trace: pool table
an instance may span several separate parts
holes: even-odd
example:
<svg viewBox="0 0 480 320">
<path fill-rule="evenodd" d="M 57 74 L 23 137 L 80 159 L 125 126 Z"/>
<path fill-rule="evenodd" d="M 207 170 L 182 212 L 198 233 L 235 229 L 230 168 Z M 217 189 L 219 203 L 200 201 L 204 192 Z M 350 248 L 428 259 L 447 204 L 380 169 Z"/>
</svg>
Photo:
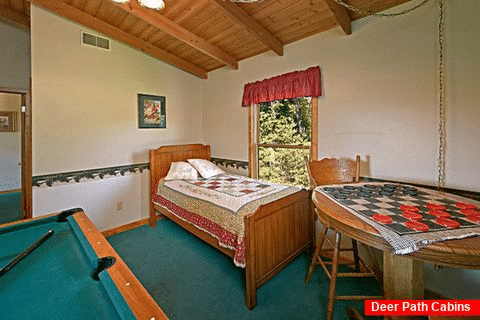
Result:
<svg viewBox="0 0 480 320">
<path fill-rule="evenodd" d="M 122 260 L 81 209 L 73 209 L 46 216 L 3 225 L 0 226 L 0 268 L 8 267 L 13 260 L 19 261 L 5 272 L 0 272 L 0 317 L 6 319 L 150 319 L 168 319 L 162 311 Z M 18 255 L 48 233 L 42 243 L 22 259 L 15 259 Z"/>
</svg>

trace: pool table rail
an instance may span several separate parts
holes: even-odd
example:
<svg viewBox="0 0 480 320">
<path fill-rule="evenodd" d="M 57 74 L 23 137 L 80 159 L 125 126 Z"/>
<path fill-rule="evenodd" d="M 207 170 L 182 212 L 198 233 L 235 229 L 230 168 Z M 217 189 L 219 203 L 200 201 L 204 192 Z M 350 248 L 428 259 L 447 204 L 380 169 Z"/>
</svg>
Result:
<svg viewBox="0 0 480 320">
<path fill-rule="evenodd" d="M 114 285 L 125 301 L 128 308 L 136 319 L 158 320 L 169 319 L 128 267 L 123 260 L 113 248 L 102 234 L 98 230 L 82 209 L 76 208 L 29 219 L 3 224 L 0 227 L 2 232 L 14 232 L 14 230 L 21 230 L 27 224 L 30 226 L 41 225 L 50 221 L 56 221 L 60 222 L 73 219 L 77 226 L 75 227 L 83 236 L 91 247 L 96 255 L 96 258 L 111 257 L 115 258 L 115 263 L 106 269 L 100 272 L 100 277 L 104 279 L 103 273 L 107 272 Z"/>
<path fill-rule="evenodd" d="M 122 259 L 105 238 L 96 228 L 83 211 L 75 214 L 74 219 L 83 231 L 85 236 L 96 253 L 98 257 L 107 257 L 112 255 L 116 260 L 115 264 L 106 270 L 114 282 L 133 313 L 139 319 L 151 319 L 159 320 L 168 318 L 139 281 L 134 275 Z"/>
</svg>

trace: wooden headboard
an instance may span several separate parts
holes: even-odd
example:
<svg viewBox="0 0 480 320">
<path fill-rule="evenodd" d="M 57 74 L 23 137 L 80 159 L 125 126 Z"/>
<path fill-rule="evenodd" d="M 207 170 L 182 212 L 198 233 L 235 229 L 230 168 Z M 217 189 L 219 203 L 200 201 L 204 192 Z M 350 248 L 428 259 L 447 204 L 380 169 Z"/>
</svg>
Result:
<svg viewBox="0 0 480 320">
<path fill-rule="evenodd" d="M 154 227 L 156 219 L 156 215 L 152 199 L 151 200 L 152 194 L 156 192 L 155 188 L 159 180 L 167 175 L 172 162 L 185 161 L 188 159 L 197 158 L 210 160 L 210 145 L 194 144 L 189 144 L 187 145 L 175 145 L 163 146 L 157 149 L 153 149 L 149 151 L 150 161 L 150 226 Z"/>
<path fill-rule="evenodd" d="M 172 162 L 185 161 L 188 159 L 197 158 L 210 160 L 210 145 L 194 144 L 188 144 L 186 145 L 173 145 L 163 146 L 157 149 L 150 150 L 150 177 L 151 191 L 155 191 L 153 189 L 159 180 L 167 175 Z"/>
</svg>

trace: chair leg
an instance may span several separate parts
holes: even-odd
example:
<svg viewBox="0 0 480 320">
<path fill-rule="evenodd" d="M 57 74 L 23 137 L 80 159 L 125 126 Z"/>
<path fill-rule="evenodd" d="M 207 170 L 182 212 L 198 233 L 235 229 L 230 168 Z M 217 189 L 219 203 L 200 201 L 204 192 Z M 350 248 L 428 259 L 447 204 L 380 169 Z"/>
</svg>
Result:
<svg viewBox="0 0 480 320">
<path fill-rule="evenodd" d="M 321 251 L 328 229 L 329 228 L 325 227 L 324 226 L 323 231 L 318 240 L 317 243 L 314 253 L 311 260 L 307 274 L 305 278 L 305 283 L 309 283 L 312 274 L 315 268 L 316 263 Z"/>
<path fill-rule="evenodd" d="M 358 251 L 358 247 L 357 242 L 355 239 L 351 239 L 352 244 L 352 248 L 354 259 L 355 272 L 360 272 L 360 260 Z"/>
<path fill-rule="evenodd" d="M 341 237 L 341 233 L 335 231 L 335 245 L 333 255 L 331 274 L 329 289 L 329 293 L 327 311 L 327 315 L 326 319 L 331 320 L 333 315 L 335 296 L 336 282 L 338 270 L 339 255 L 340 249 Z"/>
<path fill-rule="evenodd" d="M 357 309 L 350 307 L 347 310 L 347 315 L 350 320 L 364 320 L 360 313 Z"/>
</svg>

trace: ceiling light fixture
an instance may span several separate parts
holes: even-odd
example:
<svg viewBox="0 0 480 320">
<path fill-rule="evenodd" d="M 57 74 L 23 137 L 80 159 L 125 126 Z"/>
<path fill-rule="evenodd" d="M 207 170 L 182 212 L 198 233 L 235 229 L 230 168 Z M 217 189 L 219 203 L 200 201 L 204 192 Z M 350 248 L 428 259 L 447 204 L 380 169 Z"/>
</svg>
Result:
<svg viewBox="0 0 480 320">
<path fill-rule="evenodd" d="M 144 7 L 151 9 L 159 10 L 164 8 L 165 6 L 165 2 L 164 4 L 163 0 L 138 0 L 139 4 Z M 130 1 L 131 0 L 112 0 L 112 1 L 117 3 L 124 4 Z"/>
</svg>

